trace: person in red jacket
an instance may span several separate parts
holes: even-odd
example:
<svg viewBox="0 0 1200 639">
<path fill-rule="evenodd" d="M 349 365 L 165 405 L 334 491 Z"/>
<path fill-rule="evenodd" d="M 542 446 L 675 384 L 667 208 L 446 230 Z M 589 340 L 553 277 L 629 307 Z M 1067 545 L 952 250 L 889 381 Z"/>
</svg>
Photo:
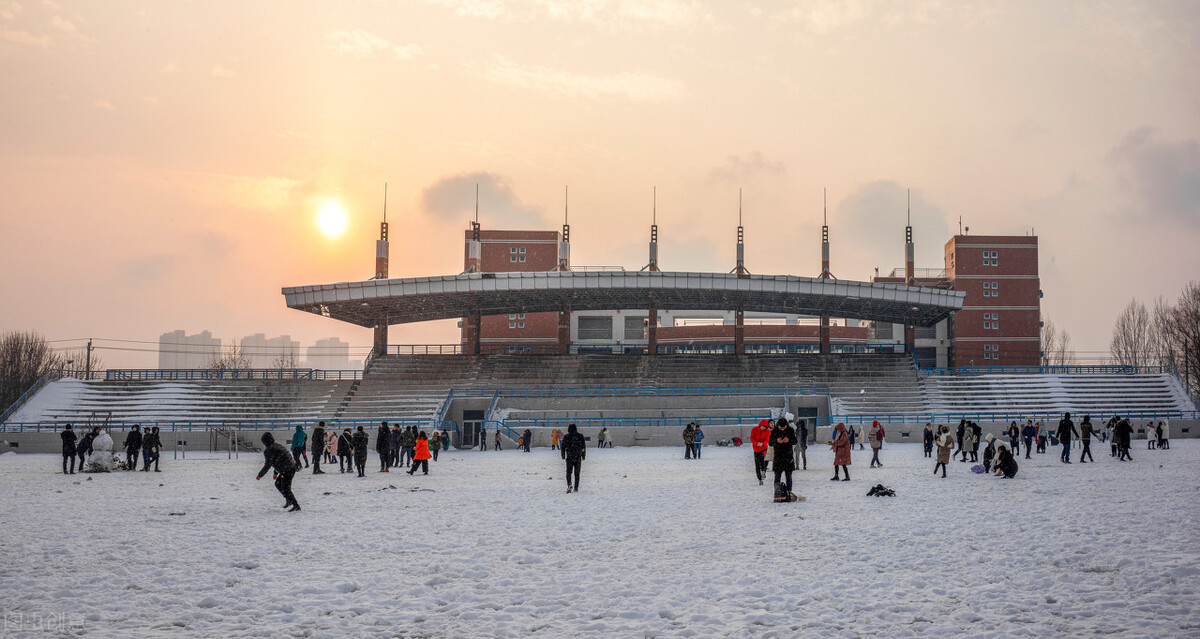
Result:
<svg viewBox="0 0 1200 639">
<path fill-rule="evenodd" d="M 771 433 L 770 421 L 766 419 L 762 419 L 751 431 L 750 437 L 751 441 L 755 464 L 755 471 L 760 484 L 763 485 L 765 475 L 767 471 L 767 463 L 765 459 L 765 453 L 768 447 Z"/>
<path fill-rule="evenodd" d="M 836 482 L 839 478 L 839 468 L 845 471 L 845 478 L 841 481 L 849 481 L 848 467 L 851 462 L 851 447 L 849 438 L 846 431 L 846 426 L 842 423 L 838 423 L 835 428 L 834 439 L 828 442 L 835 454 L 834 462 L 835 468 L 835 475 L 831 480 Z"/>
<path fill-rule="evenodd" d="M 414 460 L 408 474 L 413 475 L 419 467 L 423 468 L 423 474 L 428 476 L 428 460 L 432 457 L 429 447 L 429 443 L 425 431 L 420 431 L 417 438 L 414 456 Z"/>
</svg>

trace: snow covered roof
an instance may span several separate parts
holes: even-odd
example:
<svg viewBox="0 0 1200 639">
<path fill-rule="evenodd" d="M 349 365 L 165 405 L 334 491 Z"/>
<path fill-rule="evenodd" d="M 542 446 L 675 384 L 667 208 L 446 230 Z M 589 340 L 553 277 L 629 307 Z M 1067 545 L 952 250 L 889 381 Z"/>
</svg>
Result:
<svg viewBox="0 0 1200 639">
<path fill-rule="evenodd" d="M 574 311 L 646 308 L 655 303 L 660 309 L 693 310 L 734 310 L 842 317 L 931 326 L 962 308 L 964 293 L 946 289 L 910 287 L 899 284 L 784 276 L 678 272 L 524 272 L 520 273 L 476 273 L 445 276 L 373 280 L 282 288 L 288 307 L 367 327 L 463 317 L 476 311 L 482 315 L 558 311 L 568 306 Z"/>
</svg>

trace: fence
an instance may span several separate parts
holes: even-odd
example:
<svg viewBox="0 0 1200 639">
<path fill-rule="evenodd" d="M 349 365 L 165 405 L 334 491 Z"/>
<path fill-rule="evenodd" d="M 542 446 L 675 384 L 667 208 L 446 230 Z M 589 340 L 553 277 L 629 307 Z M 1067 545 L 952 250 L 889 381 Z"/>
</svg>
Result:
<svg viewBox="0 0 1200 639">
<path fill-rule="evenodd" d="M 1175 366 L 1137 366 L 1115 365 L 1061 365 L 1059 366 L 980 366 L 919 368 L 918 372 L 923 375 L 932 376 L 964 376 L 1030 374 L 1049 375 L 1062 375 L 1083 374 L 1096 375 L 1119 374 L 1123 375 L 1142 374 L 1167 374 L 1178 375 Z"/>
<path fill-rule="evenodd" d="M 558 343 L 529 344 L 480 343 L 480 355 L 557 355 L 561 353 Z M 647 344 L 570 344 L 567 349 L 567 354 L 578 355 L 596 354 L 609 355 L 645 355 L 650 351 Z M 665 344 L 660 343 L 655 351 L 659 354 L 735 354 L 734 343 L 711 343 Z M 821 348 L 818 343 L 787 344 L 747 342 L 744 346 L 744 354 L 818 354 Z M 444 344 L 440 345 L 388 345 L 387 355 L 460 355 L 466 352 L 461 344 Z M 879 343 L 831 344 L 831 352 L 843 354 L 889 354 L 902 352 L 903 345 L 892 342 Z"/>
<path fill-rule="evenodd" d="M 694 388 L 510 388 L 501 389 L 489 388 L 456 388 L 449 391 L 444 406 L 448 408 L 448 402 L 455 398 L 483 398 L 488 397 L 511 398 L 588 398 L 611 397 L 615 398 L 630 397 L 702 397 L 788 395 L 820 395 L 829 396 L 829 388 L 822 386 L 789 386 L 787 387 L 728 387 Z"/>
<path fill-rule="evenodd" d="M 458 431 L 458 423 L 452 420 L 416 419 L 387 420 L 375 419 L 365 420 L 331 419 L 307 419 L 303 420 L 241 420 L 237 421 L 215 420 L 173 421 L 110 421 L 101 425 L 107 430 L 125 431 L 136 425 L 142 426 L 144 430 L 158 426 L 162 432 L 177 432 L 204 431 L 215 428 L 259 431 L 264 430 L 293 430 L 297 425 L 309 428 L 323 421 L 327 428 L 355 428 L 360 425 L 367 429 L 378 427 L 381 421 L 386 421 L 390 425 L 430 427 L 436 424 L 439 429 Z M 68 422 L 64 420 L 56 421 L 26 422 L 12 422 L 0 423 L 0 432 L 26 432 L 57 431 Z"/>
<path fill-rule="evenodd" d="M 838 415 L 819 416 L 814 418 L 819 426 L 829 426 L 836 423 L 855 424 L 869 424 L 877 419 L 881 424 L 906 423 L 910 424 L 927 422 L 935 424 L 947 424 L 956 423 L 962 419 L 979 423 L 999 423 L 1016 421 L 1020 425 L 1026 420 L 1057 424 L 1063 416 L 1061 412 L 1049 413 L 993 413 L 980 412 L 972 413 L 916 414 Z M 1132 411 L 1116 413 L 1089 413 L 1093 424 L 1101 424 L 1114 415 L 1134 421 L 1139 420 L 1155 421 L 1178 420 L 1200 420 L 1200 411 Z M 1075 418 L 1080 420 L 1084 413 L 1079 413 Z"/>
<path fill-rule="evenodd" d="M 104 380 L 109 381 L 189 381 L 212 380 L 234 381 L 245 380 L 309 380 L 326 381 L 357 380 L 362 379 L 363 370 L 326 370 L 302 368 L 300 369 L 110 369 L 104 372 Z"/>
</svg>

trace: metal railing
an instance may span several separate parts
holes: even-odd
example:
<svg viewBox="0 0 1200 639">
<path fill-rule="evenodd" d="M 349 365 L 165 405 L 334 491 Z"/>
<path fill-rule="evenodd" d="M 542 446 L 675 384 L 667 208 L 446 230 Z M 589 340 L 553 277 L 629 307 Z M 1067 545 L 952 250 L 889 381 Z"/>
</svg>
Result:
<svg viewBox="0 0 1200 639">
<path fill-rule="evenodd" d="M 698 388 L 623 388 L 619 387 L 609 388 L 457 388 L 449 390 L 442 408 L 447 408 L 450 401 L 455 398 L 488 397 L 511 398 L 589 398 L 612 397 L 616 398 L 639 397 L 722 397 L 745 396 L 798 395 L 820 395 L 829 396 L 829 388 L 822 386 L 787 386 L 783 387 L 720 387 Z"/>
<path fill-rule="evenodd" d="M 211 380 L 232 381 L 255 380 L 307 380 L 332 381 L 361 379 L 363 374 L 362 370 L 328 370 L 305 368 L 295 369 L 109 369 L 104 372 L 104 380 L 109 381 L 192 381 Z"/>
<path fill-rule="evenodd" d="M 763 419 L 771 419 L 771 415 L 753 415 L 751 416 L 681 416 L 659 417 L 589 417 L 567 418 L 515 418 L 505 419 L 502 423 L 510 428 L 564 428 L 571 424 L 583 427 L 609 427 L 613 428 L 634 427 L 654 428 L 659 427 L 682 427 L 691 422 L 702 426 L 725 425 L 754 425 Z"/>
<path fill-rule="evenodd" d="M 808 418 L 816 421 L 819 426 L 829 426 L 840 422 L 853 425 L 868 424 L 877 420 L 882 424 L 915 424 L 928 422 L 935 424 L 955 424 L 962 419 L 980 423 L 1006 423 L 1014 421 L 1022 425 L 1027 419 L 1037 422 L 1057 424 L 1063 416 L 1063 412 L 1043 413 L 967 412 L 969 413 L 844 415 L 830 415 Z M 1071 411 L 1077 422 L 1086 414 L 1090 416 L 1093 424 L 1101 424 L 1114 415 L 1132 420 L 1200 420 L 1200 411 L 1139 411 L 1092 413 L 1077 412 Z"/>
<path fill-rule="evenodd" d="M 388 420 L 382 419 L 332 419 L 264 420 L 174 420 L 169 421 L 131 420 L 109 421 L 104 426 L 104 430 L 126 431 L 136 424 L 146 429 L 157 426 L 164 432 L 193 431 L 201 431 L 216 428 L 234 428 L 242 430 L 293 430 L 297 425 L 308 427 L 314 426 L 321 421 L 325 422 L 327 428 L 355 428 L 361 425 L 366 430 L 377 427 L 382 420 L 391 425 L 397 424 L 403 427 L 413 425 L 419 428 L 436 426 L 440 429 L 459 431 L 458 422 L 451 420 L 417 419 Z M 58 431 L 67 423 L 81 424 L 85 421 L 54 420 L 34 422 L 12 422 L 0 423 L 0 432 L 27 432 Z"/>
<path fill-rule="evenodd" d="M 560 355 L 560 346 L 556 343 L 527 344 L 481 343 L 480 355 Z M 749 355 L 790 354 L 816 354 L 820 352 L 820 343 L 790 343 L 748 342 L 744 344 L 744 353 Z M 568 345 L 567 354 L 644 355 L 650 351 L 646 343 L 598 344 L 575 344 Z M 731 342 L 713 342 L 715 343 L 658 344 L 656 354 L 735 354 L 735 345 Z M 440 345 L 388 345 L 387 355 L 461 355 L 466 352 L 461 344 Z M 892 342 L 868 342 L 870 343 L 831 344 L 831 352 L 837 354 L 894 354 L 902 351 L 903 345 Z"/>
<path fill-rule="evenodd" d="M 1174 366 L 1138 366 L 1116 365 L 1061 365 L 1057 366 L 978 366 L 918 368 L 920 375 L 933 376 L 967 376 L 1013 374 L 1069 375 L 1074 374 L 1120 374 L 1124 375 L 1137 374 L 1177 374 Z"/>
<path fill-rule="evenodd" d="M 51 370 L 43 375 L 27 390 L 16 400 L 0 414 L 0 424 L 4 423 L 6 419 L 12 415 L 42 389 L 46 385 L 64 376 L 62 370 Z"/>
</svg>

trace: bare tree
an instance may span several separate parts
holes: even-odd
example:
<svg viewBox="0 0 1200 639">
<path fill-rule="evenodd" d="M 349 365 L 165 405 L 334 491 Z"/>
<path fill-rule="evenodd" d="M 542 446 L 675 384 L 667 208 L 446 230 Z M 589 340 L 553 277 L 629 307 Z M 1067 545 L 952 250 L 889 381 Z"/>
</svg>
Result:
<svg viewBox="0 0 1200 639">
<path fill-rule="evenodd" d="M 229 343 L 221 350 L 219 354 L 213 356 L 209 362 L 208 368 L 214 370 L 248 369 L 252 368 L 252 363 L 249 357 L 239 345 L 236 339 Z"/>
<path fill-rule="evenodd" d="M 54 354 L 55 362 L 53 367 L 65 370 L 65 375 L 84 379 L 88 358 L 86 346 L 61 350 Z M 90 360 L 90 370 L 93 374 L 97 371 L 102 371 L 105 366 L 103 359 L 96 354 L 94 348 Z"/>
<path fill-rule="evenodd" d="M 273 368 L 277 370 L 291 370 L 299 368 L 299 354 L 297 349 L 289 348 L 285 348 L 273 361 Z"/>
<path fill-rule="evenodd" d="M 1114 361 L 1118 364 L 1130 366 L 1146 366 L 1158 364 L 1157 347 L 1157 340 L 1150 314 L 1143 304 L 1134 299 L 1128 304 L 1115 323 L 1109 351 Z"/>
<path fill-rule="evenodd" d="M 1046 317 L 1043 321 L 1040 332 L 1041 366 L 1057 366 L 1074 364 L 1076 359 L 1071 348 L 1071 338 L 1065 329 L 1057 327 L 1050 318 Z"/>
<path fill-rule="evenodd" d="M 1180 374 L 1188 385 L 1193 394 L 1200 394 L 1200 282 L 1192 281 L 1187 284 L 1181 294 L 1177 304 L 1171 306 L 1160 300 L 1155 309 L 1155 325 L 1161 333 L 1160 345 L 1163 363 L 1176 366 Z"/>
<path fill-rule="evenodd" d="M 31 331 L 11 331 L 0 335 L 0 410 L 7 409 L 44 375 L 59 366 L 60 362 L 41 334 Z"/>
</svg>

